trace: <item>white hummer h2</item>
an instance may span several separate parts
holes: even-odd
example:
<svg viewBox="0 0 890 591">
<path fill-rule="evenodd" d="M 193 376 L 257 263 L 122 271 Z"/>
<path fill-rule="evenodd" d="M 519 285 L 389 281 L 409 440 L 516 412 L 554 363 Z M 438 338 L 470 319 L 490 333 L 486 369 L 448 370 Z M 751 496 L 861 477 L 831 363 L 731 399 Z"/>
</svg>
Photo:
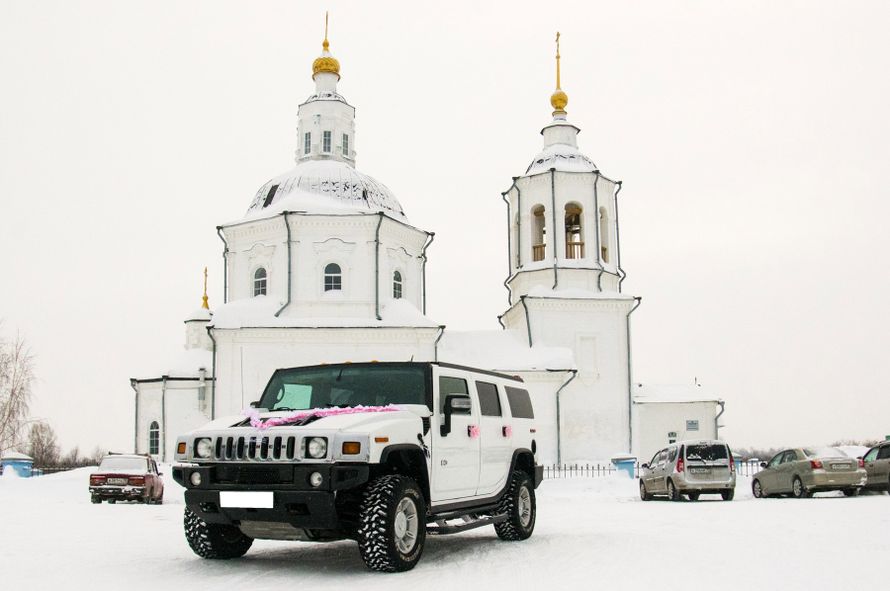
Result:
<svg viewBox="0 0 890 591">
<path fill-rule="evenodd" d="M 178 439 L 174 477 L 186 489 L 184 527 L 188 544 L 201 558 L 222 559 L 243 556 L 255 538 L 318 541 L 356 539 L 364 563 L 373 570 L 390 572 L 409 570 L 419 562 L 427 535 L 444 535 L 492 524 L 501 540 L 523 540 L 532 534 L 536 518 L 535 491 L 542 478 L 542 468 L 536 464 L 534 412 L 521 378 L 442 363 L 410 362 L 336 364 L 276 370 L 249 420 L 243 416 L 221 419 Z"/>
</svg>

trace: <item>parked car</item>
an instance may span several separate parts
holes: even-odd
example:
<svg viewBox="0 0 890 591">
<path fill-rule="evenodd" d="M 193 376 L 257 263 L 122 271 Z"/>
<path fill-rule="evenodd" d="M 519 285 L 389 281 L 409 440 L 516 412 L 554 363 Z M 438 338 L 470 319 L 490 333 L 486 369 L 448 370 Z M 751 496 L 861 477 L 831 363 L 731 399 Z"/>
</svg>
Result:
<svg viewBox="0 0 890 591">
<path fill-rule="evenodd" d="M 862 458 L 867 477 L 865 488 L 877 491 L 886 491 L 890 494 L 890 441 L 884 441 L 870 449 Z"/>
<path fill-rule="evenodd" d="M 136 501 L 148 504 L 162 504 L 164 489 L 162 478 L 155 461 L 150 455 L 120 454 L 112 453 L 104 457 L 96 472 L 92 473 L 89 478 L 89 489 L 92 503 L 100 503 L 105 500 L 112 504 L 119 500 Z"/>
<path fill-rule="evenodd" d="M 674 501 L 680 500 L 682 494 L 695 501 L 703 494 L 720 494 L 724 500 L 733 500 L 736 481 L 735 466 L 730 448 L 725 442 L 714 440 L 684 441 L 671 445 L 657 452 L 649 463 L 641 464 L 640 495 L 642 500 L 647 501 L 658 495 L 663 495 Z"/>
<path fill-rule="evenodd" d="M 788 493 L 794 498 L 807 498 L 818 492 L 841 490 L 847 496 L 855 496 L 866 483 L 866 472 L 863 466 L 863 460 L 851 458 L 838 449 L 830 447 L 826 448 L 799 448 L 783 450 L 777 454 L 768 462 L 761 462 L 762 470 L 755 474 L 752 481 L 752 490 L 754 498 L 764 498 Z"/>
</svg>

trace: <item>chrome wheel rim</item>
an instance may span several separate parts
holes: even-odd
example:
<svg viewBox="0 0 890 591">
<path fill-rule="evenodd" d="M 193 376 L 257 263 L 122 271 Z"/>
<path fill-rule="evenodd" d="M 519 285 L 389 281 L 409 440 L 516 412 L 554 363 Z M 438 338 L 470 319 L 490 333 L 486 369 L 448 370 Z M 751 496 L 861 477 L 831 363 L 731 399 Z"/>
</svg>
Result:
<svg viewBox="0 0 890 591">
<path fill-rule="evenodd" d="M 799 479 L 795 479 L 793 483 L 793 492 L 796 497 L 797 497 L 801 496 L 802 492 L 802 487 L 801 482 Z"/>
<path fill-rule="evenodd" d="M 755 481 L 753 485 L 753 493 L 756 498 L 760 498 L 762 494 L 762 490 L 759 481 Z"/>
<path fill-rule="evenodd" d="M 524 486 L 520 488 L 517 505 L 519 521 L 523 527 L 527 527 L 531 520 L 532 508 L 531 497 L 527 487 Z"/>
<path fill-rule="evenodd" d="M 418 514 L 415 503 L 409 498 L 403 498 L 399 503 L 396 509 L 394 524 L 395 541 L 399 551 L 404 554 L 410 553 L 416 545 L 419 525 Z"/>
</svg>

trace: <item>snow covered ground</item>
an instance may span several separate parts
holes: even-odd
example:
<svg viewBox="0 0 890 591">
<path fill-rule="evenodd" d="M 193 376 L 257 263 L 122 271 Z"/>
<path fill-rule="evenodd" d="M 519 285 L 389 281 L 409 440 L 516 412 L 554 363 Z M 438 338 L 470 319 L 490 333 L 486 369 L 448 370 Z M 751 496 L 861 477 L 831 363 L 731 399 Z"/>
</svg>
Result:
<svg viewBox="0 0 890 591">
<path fill-rule="evenodd" d="M 277 589 L 460 589 L 532 589 L 595 588 L 604 590 L 684 587 L 688 589 L 859 589 L 887 582 L 885 563 L 890 545 L 890 498 L 883 494 L 849 498 L 825 494 L 809 500 L 778 499 L 756 500 L 751 497 L 748 479 L 739 480 L 736 501 L 705 500 L 694 502 L 639 501 L 636 482 L 622 476 L 545 481 L 538 490 L 538 523 L 533 537 L 525 542 L 500 542 L 491 527 L 429 540 L 421 564 L 409 573 L 386 575 L 366 571 L 353 542 L 321 544 L 257 541 L 244 558 L 228 562 L 203 560 L 192 554 L 181 533 L 182 489 L 169 480 L 164 506 L 90 504 L 87 489 L 89 468 L 32 479 L 0 478 L 0 571 L 4 589 L 45 588 L 58 585 L 76 589 L 114 585 L 126 589 L 212 589 L 231 588 L 258 591 Z"/>
</svg>

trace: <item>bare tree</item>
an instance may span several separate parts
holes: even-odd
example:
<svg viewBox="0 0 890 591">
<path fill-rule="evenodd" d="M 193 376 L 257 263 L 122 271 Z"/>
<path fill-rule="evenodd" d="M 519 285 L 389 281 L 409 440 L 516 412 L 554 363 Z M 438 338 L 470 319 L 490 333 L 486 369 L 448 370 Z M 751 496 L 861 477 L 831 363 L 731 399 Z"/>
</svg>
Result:
<svg viewBox="0 0 890 591">
<path fill-rule="evenodd" d="M 79 446 L 76 446 L 73 448 L 60 459 L 60 464 L 66 467 L 75 467 L 80 466 L 83 459 L 80 455 Z"/>
<path fill-rule="evenodd" d="M 57 442 L 56 435 L 51 426 L 44 422 L 40 421 L 32 424 L 29 432 L 28 443 L 28 454 L 33 458 L 35 467 L 44 468 L 50 468 L 58 465 L 60 457 L 60 448 Z"/>
<path fill-rule="evenodd" d="M 91 464 L 99 465 L 105 456 L 107 452 L 97 445 L 92 452 L 89 457 Z"/>
<path fill-rule="evenodd" d="M 34 358 L 25 339 L 18 335 L 10 341 L 0 337 L 0 454 L 23 443 L 34 377 Z"/>
</svg>

